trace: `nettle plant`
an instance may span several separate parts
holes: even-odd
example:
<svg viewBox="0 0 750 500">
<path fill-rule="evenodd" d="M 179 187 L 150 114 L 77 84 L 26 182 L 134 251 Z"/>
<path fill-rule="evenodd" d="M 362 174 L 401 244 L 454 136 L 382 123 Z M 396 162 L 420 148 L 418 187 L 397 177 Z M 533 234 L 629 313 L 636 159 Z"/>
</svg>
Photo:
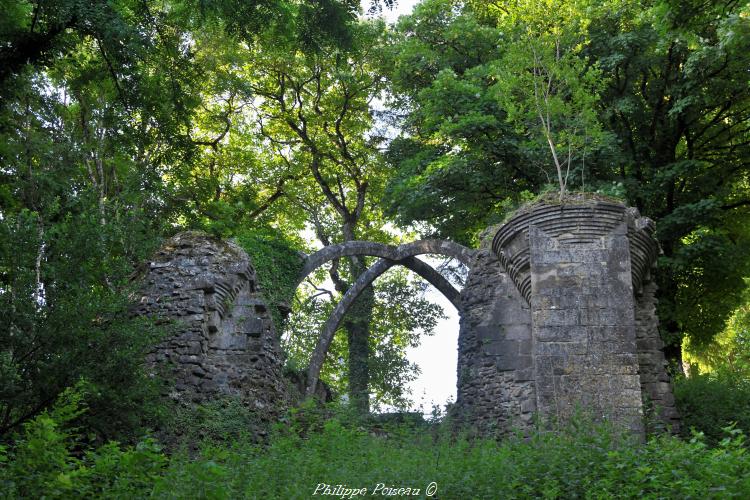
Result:
<svg viewBox="0 0 750 500">
<path fill-rule="evenodd" d="M 494 64 L 495 96 L 507 114 L 507 119 L 519 133 L 527 138 L 527 146 L 530 150 L 547 151 L 551 158 L 559 189 L 560 201 L 565 197 L 572 171 L 577 171 L 584 191 L 586 154 L 604 142 L 606 135 L 597 117 L 596 106 L 606 81 L 597 65 L 592 65 L 584 53 L 588 23 L 579 8 L 553 0 L 520 2 L 517 8 L 511 11 L 488 7 L 488 14 L 497 17 L 501 35 L 500 46 L 503 56 Z M 542 171 L 550 179 L 547 154 L 540 154 Z"/>
</svg>

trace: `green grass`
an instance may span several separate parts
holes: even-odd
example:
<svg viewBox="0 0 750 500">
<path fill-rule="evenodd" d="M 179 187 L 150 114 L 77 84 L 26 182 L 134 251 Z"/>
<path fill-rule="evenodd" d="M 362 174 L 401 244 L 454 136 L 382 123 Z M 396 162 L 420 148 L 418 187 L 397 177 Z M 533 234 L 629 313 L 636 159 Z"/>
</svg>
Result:
<svg viewBox="0 0 750 500">
<path fill-rule="evenodd" d="M 750 493 L 750 461 L 742 432 L 730 429 L 716 447 L 708 447 L 699 436 L 689 440 L 668 436 L 657 436 L 642 444 L 605 427 L 580 422 L 558 432 L 543 432 L 496 441 L 471 439 L 450 433 L 446 425 L 395 425 L 388 427 L 352 423 L 344 416 L 317 419 L 306 414 L 303 422 L 294 414 L 288 423 L 278 429 L 266 445 L 253 444 L 250 438 L 240 437 L 229 443 L 205 443 L 197 457 L 179 454 L 167 458 L 151 440 L 126 449 L 113 444 L 85 452 L 74 434 L 66 430 L 58 415 L 45 414 L 28 425 L 12 450 L 0 451 L 0 497 L 95 498 L 312 498 L 329 484 L 330 498 L 374 496 L 409 488 L 414 498 L 426 498 L 428 485 L 434 484 L 437 499 L 487 498 L 747 498 Z"/>
</svg>

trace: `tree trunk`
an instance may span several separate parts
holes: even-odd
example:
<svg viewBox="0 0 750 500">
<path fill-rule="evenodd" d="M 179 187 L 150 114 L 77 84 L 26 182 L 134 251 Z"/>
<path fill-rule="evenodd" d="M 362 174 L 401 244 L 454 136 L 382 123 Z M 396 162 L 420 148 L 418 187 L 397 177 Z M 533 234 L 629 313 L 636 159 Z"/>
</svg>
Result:
<svg viewBox="0 0 750 500">
<path fill-rule="evenodd" d="M 659 302 L 660 331 L 664 345 L 664 353 L 665 357 L 668 362 L 670 370 L 683 370 L 682 359 L 682 343 L 683 335 L 675 318 L 676 310 L 676 306 L 675 302 L 677 293 L 677 285 L 673 275 L 665 269 L 657 274 L 657 281 L 658 287 L 657 298 Z M 671 245 L 667 243 L 662 245 L 665 250 L 665 254 L 669 251 L 671 256 Z"/>
<path fill-rule="evenodd" d="M 349 355 L 349 394 L 352 405 L 359 414 L 369 414 L 369 386 L 370 378 L 369 363 L 371 354 L 369 342 L 370 336 L 370 327 L 374 305 L 374 288 L 370 286 L 364 290 L 353 304 L 344 325 L 347 336 Z M 361 256 L 353 256 L 348 259 L 351 267 L 352 284 L 356 282 L 367 269 L 365 258 Z M 344 224 L 343 230 L 346 240 L 354 240 L 354 224 Z"/>
<path fill-rule="evenodd" d="M 370 380 L 369 363 L 371 354 L 370 343 L 370 326 L 374 304 L 374 289 L 369 285 L 360 295 L 352 306 L 344 323 L 344 327 L 347 334 L 349 357 L 349 394 L 352 406 L 359 414 L 366 414 L 370 412 L 369 401 L 369 384 Z"/>
</svg>

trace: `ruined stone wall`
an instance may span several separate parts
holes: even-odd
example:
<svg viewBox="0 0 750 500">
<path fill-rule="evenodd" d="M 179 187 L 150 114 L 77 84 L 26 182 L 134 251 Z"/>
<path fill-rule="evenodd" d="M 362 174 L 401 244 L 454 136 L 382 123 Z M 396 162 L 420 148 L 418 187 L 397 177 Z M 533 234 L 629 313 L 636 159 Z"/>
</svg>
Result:
<svg viewBox="0 0 750 500">
<path fill-rule="evenodd" d="M 566 420 L 577 407 L 641 434 L 644 410 L 653 407 L 654 420 L 675 431 L 678 421 L 658 331 L 655 290 L 649 271 L 659 249 L 653 237 L 653 224 L 620 204 L 598 204 L 569 207 L 544 206 L 522 213 L 497 230 L 490 250 L 488 242 L 474 254 L 469 276 L 460 297 L 461 313 L 458 353 L 458 394 L 453 416 L 485 434 L 503 433 L 513 429 L 531 429 L 537 415 L 541 421 Z M 269 309 L 260 292 L 250 259 L 240 247 L 202 233 L 182 233 L 167 241 L 149 263 L 136 313 L 156 317 L 168 324 L 172 334 L 149 353 L 148 364 L 174 381 L 168 396 L 179 402 L 198 403 L 223 395 L 237 396 L 249 407 L 273 415 L 283 411 L 291 399 L 289 383 L 282 377 L 283 356 Z"/>
<path fill-rule="evenodd" d="M 649 279 L 636 296 L 635 310 L 636 328 L 636 340 L 640 371 L 641 390 L 647 418 L 647 423 L 652 426 L 675 432 L 679 431 L 679 420 L 672 389 L 672 384 L 666 368 L 667 364 L 663 351 L 663 343 L 659 335 L 658 326 L 659 321 L 656 312 L 657 301 L 655 295 L 657 288 L 655 283 Z"/>
<path fill-rule="evenodd" d="M 495 231 L 491 252 L 479 250 L 462 295 L 463 307 L 459 337 L 458 392 L 455 414 L 465 422 L 484 430 L 529 429 L 534 413 L 543 421 L 565 421 L 579 408 L 597 418 L 612 421 L 639 434 L 644 430 L 644 402 L 654 402 L 654 420 L 676 431 L 677 416 L 658 333 L 654 294 L 655 288 L 649 277 L 658 252 L 653 223 L 633 210 L 617 203 L 592 201 L 570 205 L 537 205 L 519 214 Z"/>
<path fill-rule="evenodd" d="M 460 321 L 458 360 L 456 417 L 485 434 L 504 431 L 513 427 L 525 428 L 529 426 L 536 410 L 536 397 L 534 393 L 531 326 L 529 309 L 495 255 L 486 248 L 478 251 L 461 295 L 463 312 Z"/>
<path fill-rule="evenodd" d="M 643 432 L 643 416 L 635 338 L 634 302 L 626 226 L 622 224 L 610 233 L 592 242 L 569 243 L 549 235 L 532 225 L 530 229 L 531 309 L 534 346 L 537 406 L 543 418 L 558 421 L 567 421 L 580 409 L 614 422 L 637 433 Z"/>
<path fill-rule="evenodd" d="M 282 377 L 283 360 L 278 335 L 274 327 L 268 306 L 259 292 L 255 272 L 246 253 L 235 244 L 213 238 L 203 233 L 189 232 L 179 234 L 167 241 L 149 263 L 136 313 L 160 318 L 172 334 L 149 354 L 147 361 L 154 371 L 158 370 L 175 383 L 169 397 L 178 401 L 198 403 L 221 395 L 238 396 L 250 408 L 274 413 L 282 410 L 288 397 L 286 383 Z"/>
</svg>

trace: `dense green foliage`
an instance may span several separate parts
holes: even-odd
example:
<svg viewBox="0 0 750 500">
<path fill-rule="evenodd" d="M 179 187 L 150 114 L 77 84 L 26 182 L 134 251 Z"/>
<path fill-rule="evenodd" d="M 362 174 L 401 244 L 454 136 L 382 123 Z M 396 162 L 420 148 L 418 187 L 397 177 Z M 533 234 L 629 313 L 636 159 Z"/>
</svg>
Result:
<svg viewBox="0 0 750 500">
<path fill-rule="evenodd" d="M 372 354 L 368 362 L 371 374 L 370 385 L 370 395 L 373 406 L 378 407 L 384 404 L 399 407 L 409 407 L 410 396 L 406 391 L 408 383 L 418 375 L 418 368 L 406 358 L 406 348 L 418 346 L 423 335 L 432 335 L 438 322 L 444 315 L 440 306 L 429 302 L 424 293 L 424 285 L 414 281 L 405 269 L 394 268 L 379 279 L 374 296 L 369 343 Z M 307 366 L 318 336 L 334 305 L 329 299 L 329 292 L 319 291 L 303 299 L 291 316 L 286 330 L 287 336 L 285 347 L 290 367 L 297 369 Z M 339 394 L 345 393 L 347 388 L 347 369 L 349 358 L 347 339 L 341 335 L 336 335 L 328 352 L 329 362 L 324 365 L 321 374 L 322 380 Z"/>
<path fill-rule="evenodd" d="M 180 454 L 167 459 L 149 439 L 132 448 L 123 448 L 114 443 L 81 453 L 74 435 L 64 424 L 78 411 L 74 398 L 51 413 L 42 415 L 26 425 L 13 450 L 0 450 L 0 491 L 4 498 L 31 497 L 65 498 L 94 495 L 99 498 L 310 498 L 321 483 L 348 488 L 367 488 L 370 496 L 375 488 L 419 488 L 418 498 L 426 498 L 427 488 L 434 482 L 439 498 L 649 498 L 706 496 L 719 498 L 744 497 L 750 489 L 750 462 L 743 433 L 729 430 L 718 446 L 709 450 L 699 437 L 686 441 L 667 436 L 656 436 L 643 445 L 606 428 L 583 422 L 555 433 L 537 432 L 526 438 L 520 436 L 503 441 L 477 440 L 453 435 L 438 424 L 404 424 L 369 427 L 350 425 L 336 417 L 324 420 L 307 414 L 292 415 L 289 425 L 277 432 L 267 446 L 256 445 L 241 436 L 230 446 L 205 445 L 196 459 Z"/>
<path fill-rule="evenodd" d="M 281 51 L 304 50 L 312 54 L 337 46 L 352 47 L 357 4 L 345 1 L 314 2 L 275 0 L 251 2 L 88 2 L 59 0 L 3 2 L 0 29 L 0 302 L 4 326 L 0 333 L 0 433 L 5 440 L 11 431 L 49 406 L 64 389 L 82 380 L 88 385 L 86 427 L 100 438 L 133 439 L 158 411 L 152 397 L 158 393 L 157 383 L 143 376 L 140 360 L 163 332 L 129 316 L 130 295 L 139 284 L 130 280 L 162 238 L 182 229 L 203 229 L 225 237 L 245 235 L 246 243 L 256 237 L 255 258 L 284 282 L 279 288 L 264 275 L 271 301 L 291 301 L 296 239 L 290 235 L 305 223 L 298 215 L 268 211 L 283 184 L 268 157 L 245 122 L 238 118 L 237 83 L 227 62 L 269 45 Z"/>
<path fill-rule="evenodd" d="M 557 435 L 536 433 L 530 440 L 518 439 L 499 444 L 491 441 L 473 441 L 396 428 L 384 436 L 375 436 L 332 420 L 325 424 L 323 431 L 303 439 L 295 435 L 277 438 L 268 449 L 250 448 L 241 444 L 232 449 L 207 449 L 199 461 L 175 466 L 166 472 L 167 481 L 185 488 L 174 491 L 177 498 L 196 491 L 211 492 L 218 498 L 260 497 L 309 498 L 321 482 L 353 488 L 367 488 L 370 495 L 380 482 L 388 488 L 418 488 L 423 499 L 428 486 L 434 481 L 441 498 L 569 498 L 590 495 L 602 498 L 619 498 L 699 495 L 716 488 L 724 497 L 744 495 L 750 487 L 747 481 L 749 463 L 743 446 L 744 436 L 737 435 L 715 450 L 707 451 L 699 441 L 688 443 L 672 438 L 655 439 L 645 446 L 619 442 L 617 437 L 606 431 Z M 272 479 L 265 474 L 271 468 L 277 471 Z M 165 493 L 170 490 L 157 485 L 155 491 Z"/>
<path fill-rule="evenodd" d="M 275 323 L 279 329 L 283 328 L 285 317 L 278 308 L 289 310 L 296 291 L 297 283 L 303 260 L 298 249 L 302 245 L 298 242 L 293 242 L 276 231 L 249 231 L 245 230 L 236 236 L 237 242 L 249 255 L 257 276 L 259 287 L 265 298 L 272 306 L 271 311 Z"/>
<path fill-rule="evenodd" d="M 201 444 L 212 444 L 218 446 L 240 439 L 251 441 L 256 441 L 267 435 L 275 423 L 270 415 L 275 415 L 273 409 L 251 409 L 238 397 L 224 396 L 199 404 L 188 404 L 184 402 L 172 402 L 169 406 L 169 414 L 164 416 L 157 436 L 171 453 L 180 452 L 195 453 Z"/>
<path fill-rule="evenodd" d="M 690 377 L 683 377 L 676 380 L 674 389 L 677 406 L 680 413 L 682 429 L 682 434 L 688 437 L 693 430 L 701 431 L 705 436 L 708 444 L 716 444 L 725 437 L 724 428 L 734 425 L 740 429 L 750 429 L 750 386 L 747 379 L 738 377 L 722 369 L 719 373 L 705 374 L 695 374 Z"/>
<path fill-rule="evenodd" d="M 357 0 L 0 0 L 0 497 L 113 497 L 308 498 L 320 482 L 372 489 L 378 484 L 425 489 L 434 480 L 443 498 L 747 497 L 750 463 L 742 430 L 750 429 L 750 313 L 746 282 L 750 272 L 750 11 L 747 4 L 730 0 L 485 1 L 425 0 L 395 26 L 359 17 Z M 166 236 L 192 228 L 237 241 L 250 255 L 277 326 L 285 328 L 283 343 L 290 371 L 304 371 L 328 312 L 374 260 L 356 256 L 335 261 L 296 289 L 302 252 L 357 239 L 394 243 L 423 235 L 476 244 L 479 232 L 538 195 L 561 200 L 564 191 L 580 190 L 623 198 L 656 221 L 663 252 L 657 271 L 662 335 L 676 361 L 682 344 L 699 367 L 677 382 L 675 394 L 683 419 L 682 438 L 654 436 L 644 445 L 584 421 L 569 429 L 494 442 L 451 435 L 445 425 L 381 426 L 361 419 L 371 405 L 409 406 L 405 386 L 418 372 L 405 353 L 434 329 L 443 312 L 424 298 L 424 286 L 399 267 L 389 271 L 359 297 L 328 351 L 321 377 L 339 394 L 347 393 L 360 415 L 304 408 L 293 413 L 265 444 L 254 440 L 270 422 L 232 398 L 195 405 L 165 405 L 161 380 L 147 376 L 140 360 L 168 330 L 129 314 L 143 264 Z M 147 433 L 156 429 L 177 437 L 166 453 Z M 373 14 L 393 5 L 393 0 L 373 0 L 365 4 Z M 378 99 L 387 107 L 377 116 L 372 103 Z"/>
<path fill-rule="evenodd" d="M 133 273 L 154 249 L 160 239 L 182 229 L 201 229 L 223 237 L 235 237 L 250 252 L 269 302 L 292 305 L 300 250 L 311 250 L 298 233 L 312 224 L 323 245 L 359 237 L 388 242 L 377 200 L 385 175 L 376 147 L 378 140 L 365 137 L 372 123 L 367 102 L 382 89 L 382 79 L 371 67 L 385 26 L 377 22 L 356 22 L 357 2 L 274 0 L 246 2 L 85 2 L 58 0 L 50 2 L 3 2 L 0 55 L 0 301 L 6 326 L 0 333 L 0 433 L 5 435 L 47 407 L 61 391 L 82 379 L 95 388 L 87 392 L 91 411 L 101 421 L 91 428 L 102 438 L 130 435 L 151 420 L 148 398 L 158 392 L 153 382 L 143 378 L 139 361 L 161 332 L 128 315 Z M 379 393 L 402 390 L 401 377 L 413 369 L 403 358 L 405 344 L 416 342 L 415 328 L 431 321 L 391 320 L 404 315 L 404 307 L 369 330 L 372 299 L 352 326 L 361 331 L 359 355 L 348 369 L 337 373 L 345 385 L 352 368 L 360 369 L 362 391 L 368 391 L 370 365 Z M 330 272 L 337 280 L 332 296 L 341 294 L 365 267 L 363 258 L 339 262 Z M 400 278 L 379 290 L 412 297 L 416 284 Z M 429 318 L 434 308 L 416 299 L 403 306 L 424 307 L 418 318 Z M 376 10 L 391 2 L 371 2 Z M 282 316 L 272 307 L 279 326 Z"/>
<path fill-rule="evenodd" d="M 472 241 L 479 229 L 500 219 L 517 201 L 557 177 L 556 167 L 562 167 L 569 188 L 595 191 L 621 183 L 628 201 L 657 222 L 658 236 L 664 252 L 657 275 L 663 335 L 672 358 L 679 358 L 679 343 L 686 336 L 696 345 L 707 342 L 722 329 L 727 318 L 741 303 L 750 261 L 747 229 L 750 221 L 748 183 L 750 137 L 747 119 L 750 103 L 746 69 L 750 52 L 750 23 L 746 4 L 739 2 L 675 2 L 663 0 L 644 2 L 516 2 L 509 4 L 428 0 L 418 5 L 413 15 L 401 19 L 394 33 L 385 67 L 405 134 L 392 142 L 387 156 L 396 170 L 385 192 L 391 214 L 405 224 L 418 224 L 423 232 Z"/>
<path fill-rule="evenodd" d="M 131 448 L 123 450 L 113 441 L 96 449 L 87 448 L 85 455 L 81 452 L 83 436 L 71 424 L 85 411 L 81 405 L 81 394 L 75 391 L 66 391 L 51 412 L 45 412 L 23 425 L 23 434 L 15 441 L 15 448 L 10 458 L 5 447 L 0 446 L 0 493 L 5 498 L 33 497 L 62 498 L 74 496 L 99 496 L 107 494 L 113 497 L 124 497 L 144 490 L 160 476 L 167 460 L 153 441 L 146 440 Z"/>
<path fill-rule="evenodd" d="M 745 305 L 736 310 L 728 322 L 726 328 L 709 343 L 696 346 L 689 342 L 683 346 L 689 366 L 689 377 L 679 377 L 675 382 L 675 397 L 683 423 L 682 432 L 686 436 L 693 428 L 704 433 L 708 443 L 715 443 L 723 438 L 723 428 L 733 424 L 742 429 L 750 428 L 750 353 L 747 346 L 750 339 L 750 308 Z"/>
<path fill-rule="evenodd" d="M 131 146 L 127 141 L 117 142 L 112 139 L 109 109 L 95 119 L 83 105 L 67 105 L 54 97 L 33 94 L 44 89 L 44 82 L 36 79 L 22 93 L 24 106 L 5 110 L 0 150 L 3 166 L 0 182 L 0 303 L 4 323 L 0 335 L 0 395 L 0 435 L 48 406 L 60 392 L 83 378 L 93 386 L 88 397 L 98 399 L 97 408 L 89 414 L 100 420 L 92 425 L 92 431 L 111 437 L 138 425 L 138 414 L 133 410 L 144 403 L 149 382 L 143 377 L 139 359 L 160 334 L 145 321 L 134 319 L 128 315 L 130 276 L 152 249 L 159 226 L 153 217 L 155 207 L 140 192 L 140 186 L 150 182 L 150 173 L 131 169 L 132 162 L 123 156 Z M 90 125 L 101 135 L 94 141 L 85 129 Z M 55 123 L 53 134 L 47 131 Z"/>
</svg>

